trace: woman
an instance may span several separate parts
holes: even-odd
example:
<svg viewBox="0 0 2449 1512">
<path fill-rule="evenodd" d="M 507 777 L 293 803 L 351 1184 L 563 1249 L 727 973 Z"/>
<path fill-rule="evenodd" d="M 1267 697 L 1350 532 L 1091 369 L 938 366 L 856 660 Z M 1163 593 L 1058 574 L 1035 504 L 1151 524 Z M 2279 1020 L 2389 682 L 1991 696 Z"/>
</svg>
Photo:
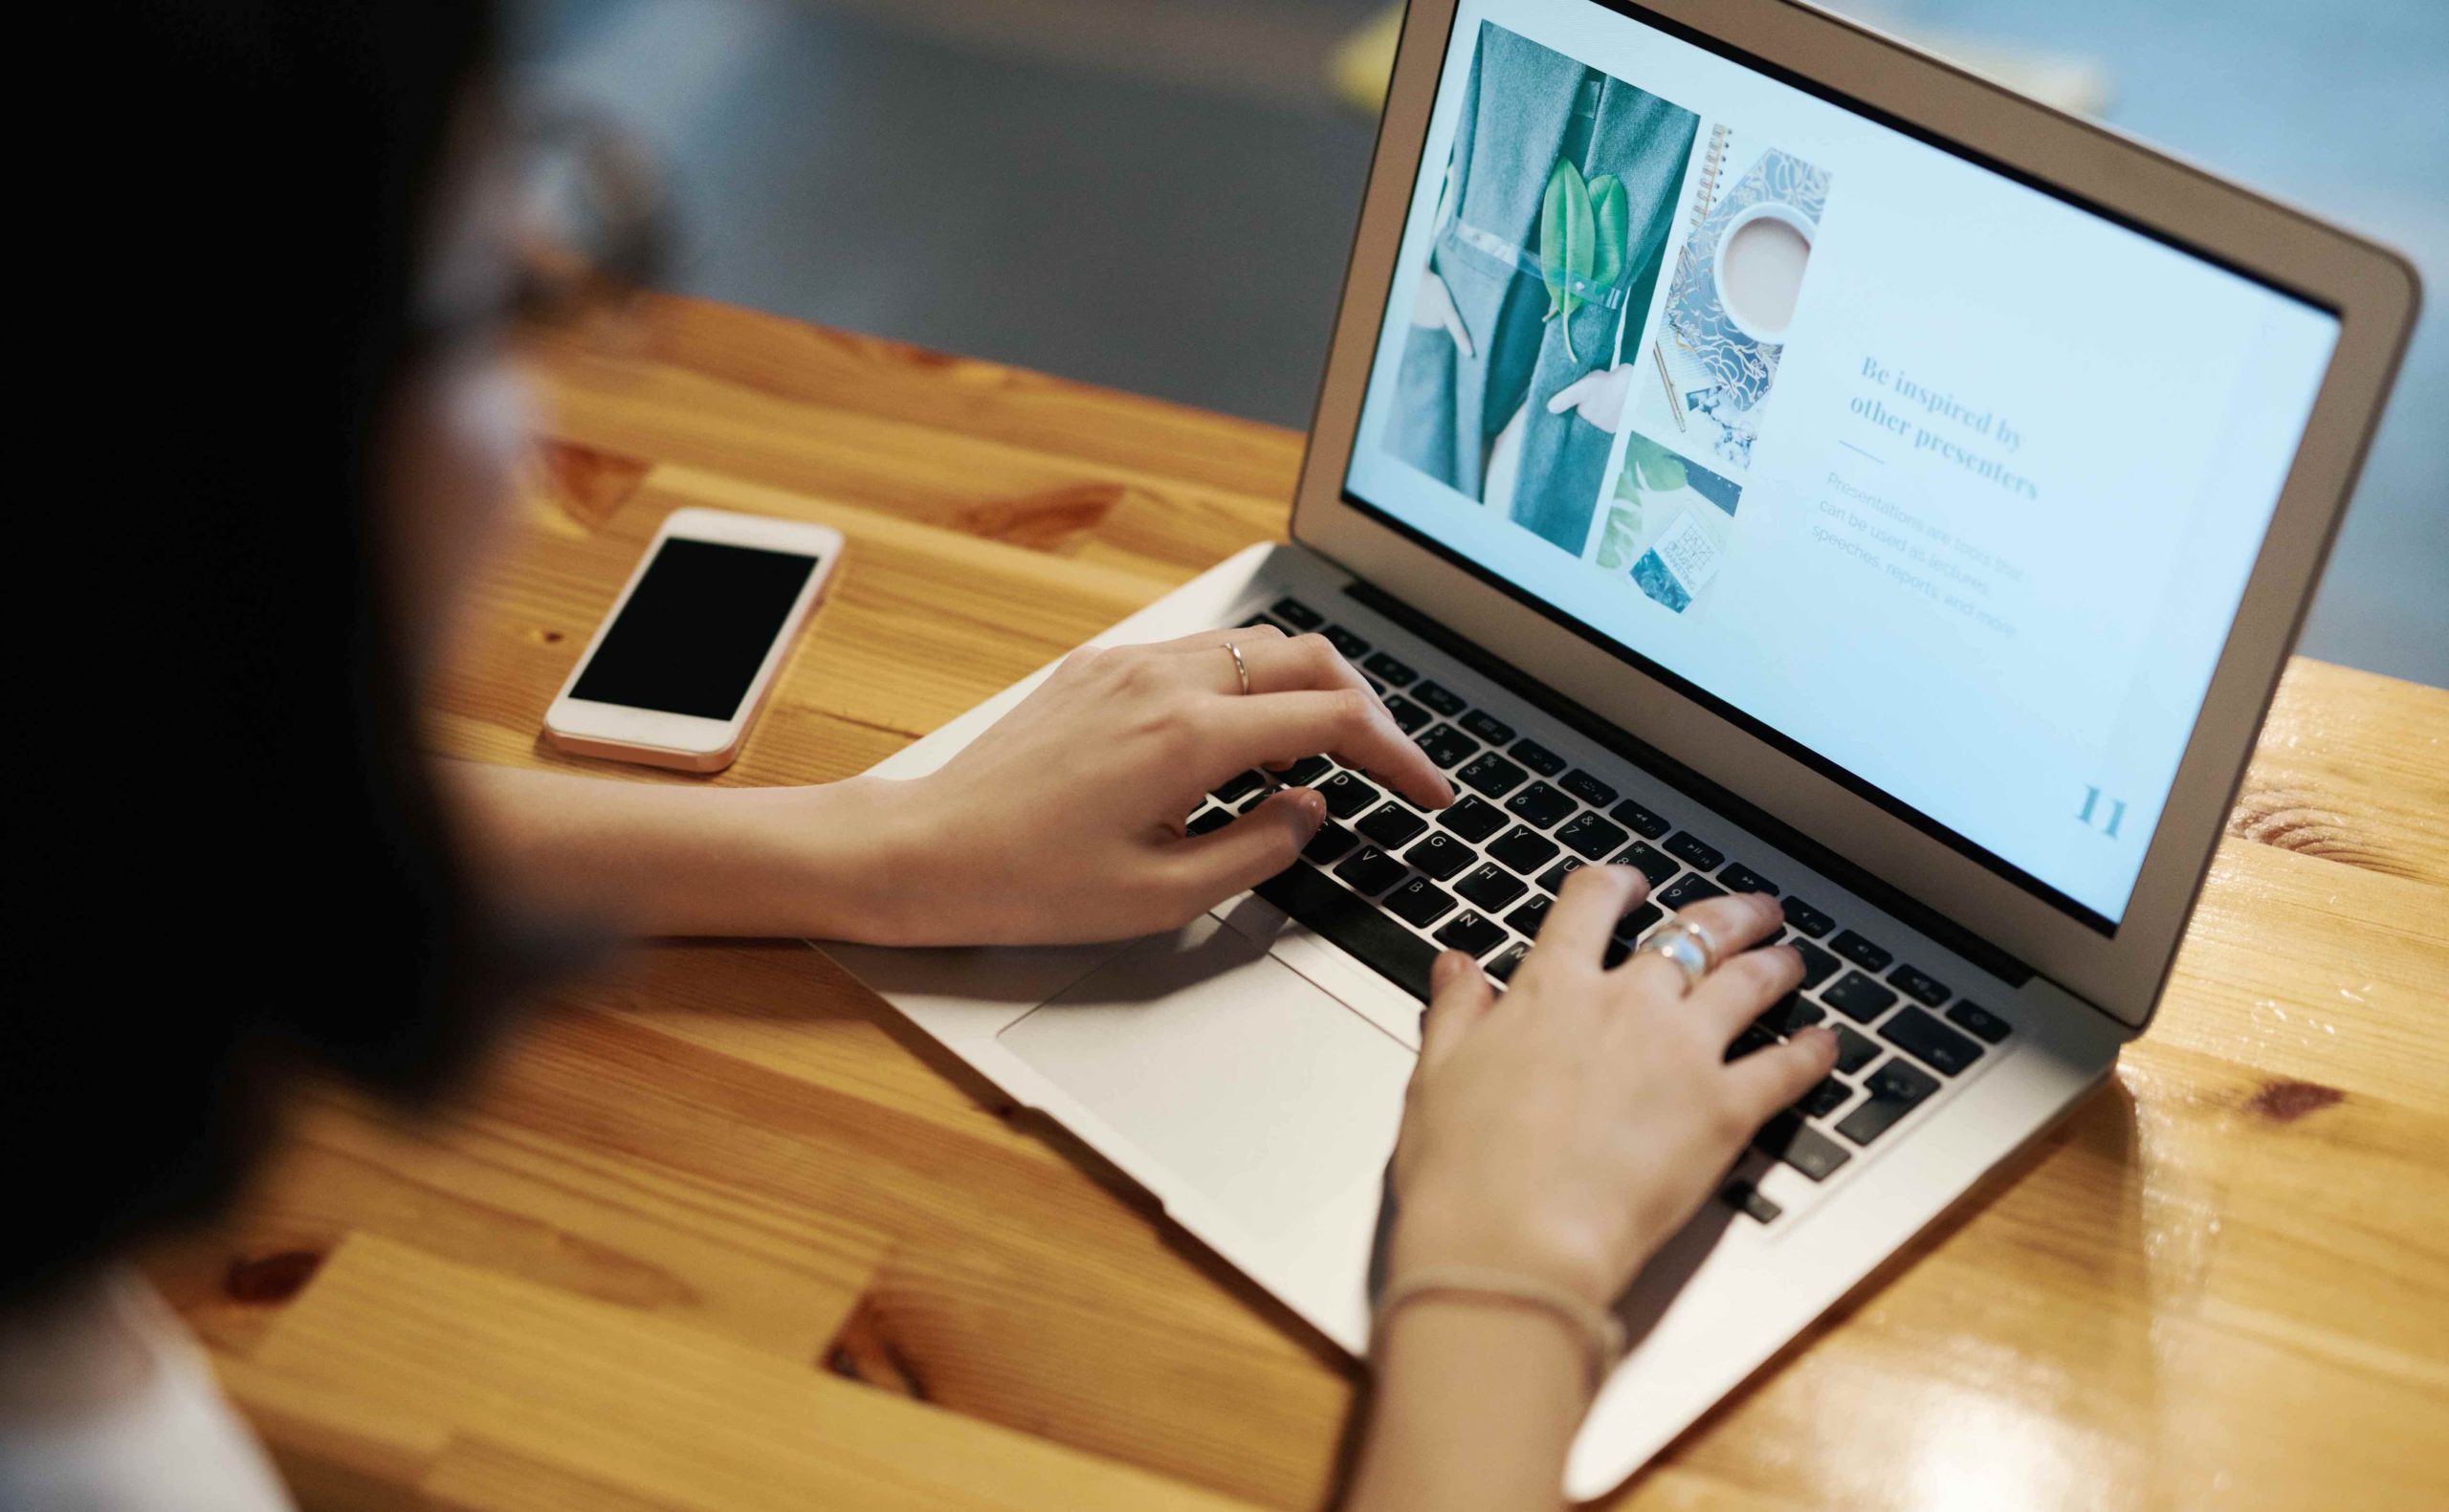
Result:
<svg viewBox="0 0 2449 1512">
<path fill-rule="evenodd" d="M 94 453 L 88 492 L 52 506 L 53 533 L 17 556 L 53 593 L 11 595 L 12 692 L 46 762 L 12 785 L 10 974 L 0 1105 L 14 1212 L 0 1232 L 0 1505 L 254 1512 L 288 1503 L 165 1308 L 115 1259 L 140 1238 L 216 1212 L 263 1146 L 287 1077 L 317 1064 L 408 1099 L 446 1084 L 499 1026 L 505 1006 L 607 931 L 818 935 L 897 944 L 1121 937 L 1180 922 L 1283 866 L 1322 820 L 1315 795 L 1289 791 L 1215 835 L 1185 839 L 1179 822 L 1199 791 L 1249 763 L 1328 750 L 1431 806 L 1452 794 L 1345 667 L 1318 643 L 1240 635 L 1257 690 L 1240 696 L 1217 635 L 1080 657 L 952 764 L 923 780 L 728 791 L 430 765 L 409 732 L 419 677 L 446 649 L 460 590 L 481 560 L 521 427 L 498 342 L 518 279 L 507 240 L 487 8 L 460 1 L 234 0 L 113 11 L 112 94 L 156 123 L 46 288 L 69 309 L 137 314 L 55 382 L 146 396 L 128 436 Z M 1823 1074 L 1834 1049 L 1816 1034 L 1725 1065 L 1725 1044 L 1800 974 L 1788 951 L 1739 953 L 1696 980 L 1661 953 L 1602 971 L 1604 936 L 1644 887 L 1631 867 L 1578 873 L 1501 1007 L 1467 959 L 1443 959 L 1396 1170 L 1399 1203 L 1373 1429 L 1353 1496 L 1364 1507 L 1549 1505 L 1595 1370 L 1595 1315 L 1693 1209 L 1753 1129 Z M 1775 909 L 1734 897 L 1688 913 L 1721 953 L 1770 931 Z M 333 958 L 382 986 L 337 1001 L 326 989 Z"/>
</svg>

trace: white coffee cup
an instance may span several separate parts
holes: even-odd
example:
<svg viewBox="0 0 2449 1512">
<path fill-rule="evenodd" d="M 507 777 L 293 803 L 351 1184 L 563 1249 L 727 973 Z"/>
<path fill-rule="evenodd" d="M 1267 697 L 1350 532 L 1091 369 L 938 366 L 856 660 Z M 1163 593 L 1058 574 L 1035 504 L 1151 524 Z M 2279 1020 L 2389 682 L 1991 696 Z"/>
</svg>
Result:
<svg viewBox="0 0 2449 1512">
<path fill-rule="evenodd" d="M 1765 200 L 1746 208 L 1731 221 L 1717 242 L 1712 270 L 1722 310 L 1741 332 L 1763 344 L 1784 341 L 1809 258 L 1816 226 L 1792 205 Z"/>
</svg>

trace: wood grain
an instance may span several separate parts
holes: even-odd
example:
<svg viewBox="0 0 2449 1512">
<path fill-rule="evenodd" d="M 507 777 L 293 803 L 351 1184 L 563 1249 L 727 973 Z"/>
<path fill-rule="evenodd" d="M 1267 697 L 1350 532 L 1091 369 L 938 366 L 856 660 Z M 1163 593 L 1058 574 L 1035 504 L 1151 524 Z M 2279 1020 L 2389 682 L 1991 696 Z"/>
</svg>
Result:
<svg viewBox="0 0 2449 1512">
<path fill-rule="evenodd" d="M 151 1263 L 313 1506 L 563 1508 L 1320 1506 L 1331 1494 L 1357 1378 L 1351 1365 L 1155 1217 L 1149 1203 L 922 1052 L 860 987 L 797 945 L 679 943 L 642 949 L 554 997 L 474 1087 L 417 1117 L 321 1085 L 302 1097 L 276 1163 L 241 1211 Z M 2449 994 L 2449 694 L 2303 661 L 2285 678 L 2153 1032 L 2130 1050 L 2108 1088 L 1636 1478 L 1617 1504 L 1674 1508 L 2415 1507 L 2449 1504 L 2449 1062 L 2440 1020 Z M 447 754 L 645 780 L 814 781 L 853 773 L 1243 544 L 1281 533 L 1300 438 L 1263 427 L 698 302 L 653 299 L 627 326 L 539 340 L 528 355 L 550 414 L 510 552 L 481 584 L 479 623 L 428 712 L 427 738 Z M 662 515 L 692 502 L 824 520 L 849 537 L 848 565 L 737 767 L 709 780 L 562 758 L 538 743 L 540 714 Z"/>
</svg>

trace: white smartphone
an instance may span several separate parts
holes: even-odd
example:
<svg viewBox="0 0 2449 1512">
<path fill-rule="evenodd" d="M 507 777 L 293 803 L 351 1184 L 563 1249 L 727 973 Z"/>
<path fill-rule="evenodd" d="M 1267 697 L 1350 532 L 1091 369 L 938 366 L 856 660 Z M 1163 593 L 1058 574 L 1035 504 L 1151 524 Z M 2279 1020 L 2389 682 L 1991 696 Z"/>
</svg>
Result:
<svg viewBox="0 0 2449 1512">
<path fill-rule="evenodd" d="M 673 512 L 664 522 L 545 715 L 546 738 L 561 751 L 697 772 L 719 771 L 736 759 L 749 726 L 778 678 L 787 651 L 819 600 L 843 551 L 843 536 L 831 527 L 691 507 Z"/>
</svg>

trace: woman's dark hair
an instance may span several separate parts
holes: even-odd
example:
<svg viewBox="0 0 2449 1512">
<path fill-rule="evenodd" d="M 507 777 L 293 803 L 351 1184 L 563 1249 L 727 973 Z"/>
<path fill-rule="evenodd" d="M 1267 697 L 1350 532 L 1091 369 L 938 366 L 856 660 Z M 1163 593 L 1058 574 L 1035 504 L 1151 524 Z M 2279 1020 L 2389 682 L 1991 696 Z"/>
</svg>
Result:
<svg viewBox="0 0 2449 1512">
<path fill-rule="evenodd" d="M 404 1096 L 429 1091 L 464 1064 L 514 986 L 506 945 L 458 870 L 412 732 L 412 676 L 396 591 L 376 550 L 387 429 L 421 360 L 420 267 L 437 233 L 441 190 L 488 135 L 495 39 L 490 7 L 465 0 L 196 0 L 113 7 L 99 52 L 119 117 L 90 207 L 52 207 L 64 255 L 39 299 L 71 323 L 60 362 L 27 365 L 51 390 L 64 424 L 31 442 L 55 464 L 19 504 L 51 523 L 11 535 L 8 649 L 17 779 L 9 785 L 8 987 L 0 1004 L 0 1144 L 10 1209 L 0 1227 L 0 1309 L 29 1300 L 146 1235 L 211 1214 L 230 1198 L 270 1133 L 284 1080 L 316 1063 Z"/>
</svg>

